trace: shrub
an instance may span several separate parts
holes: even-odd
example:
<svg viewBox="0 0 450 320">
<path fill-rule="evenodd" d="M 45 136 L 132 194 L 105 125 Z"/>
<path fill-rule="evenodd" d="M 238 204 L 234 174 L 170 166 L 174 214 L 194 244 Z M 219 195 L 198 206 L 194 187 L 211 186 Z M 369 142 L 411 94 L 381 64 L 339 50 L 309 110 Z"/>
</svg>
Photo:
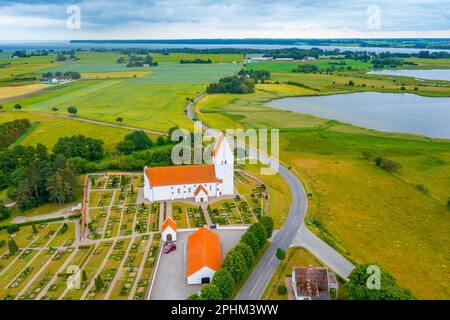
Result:
<svg viewBox="0 0 450 320">
<path fill-rule="evenodd" d="M 15 225 L 9 225 L 7 228 L 7 232 L 10 234 L 12 234 L 18 231 L 19 230 L 19 226 L 14 224 Z"/>
<path fill-rule="evenodd" d="M 283 295 L 287 294 L 287 289 L 285 285 L 280 285 L 277 287 L 277 291 L 279 295 Z"/>
<path fill-rule="evenodd" d="M 286 256 L 286 252 L 282 249 L 281 248 L 277 248 L 276 253 L 275 252 L 276 257 L 280 260 L 284 260 Z"/>
<path fill-rule="evenodd" d="M 74 116 L 78 111 L 76 110 L 78 109 L 72 106 L 70 108 L 69 106 L 67 110 L 68 112 L 68 113 Z"/>
<path fill-rule="evenodd" d="M 385 170 L 390 172 L 398 169 L 402 166 L 393 160 L 387 159 L 382 157 L 378 157 L 374 159 L 374 160 L 377 166 L 382 168 Z"/>
</svg>

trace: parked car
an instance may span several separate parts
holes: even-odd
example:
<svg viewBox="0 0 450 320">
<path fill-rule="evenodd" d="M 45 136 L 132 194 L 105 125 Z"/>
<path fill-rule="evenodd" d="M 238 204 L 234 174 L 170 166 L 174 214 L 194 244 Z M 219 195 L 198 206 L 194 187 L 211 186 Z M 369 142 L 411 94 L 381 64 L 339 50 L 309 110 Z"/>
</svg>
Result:
<svg viewBox="0 0 450 320">
<path fill-rule="evenodd" d="M 164 249 L 164 253 L 167 254 L 171 252 L 176 250 L 176 245 L 175 243 L 171 243 L 167 245 Z"/>
</svg>

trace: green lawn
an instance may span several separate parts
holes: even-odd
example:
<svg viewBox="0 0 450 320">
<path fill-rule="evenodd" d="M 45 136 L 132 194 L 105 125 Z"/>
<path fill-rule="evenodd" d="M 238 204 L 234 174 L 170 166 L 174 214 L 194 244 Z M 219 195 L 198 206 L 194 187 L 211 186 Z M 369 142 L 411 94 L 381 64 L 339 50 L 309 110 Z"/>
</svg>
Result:
<svg viewBox="0 0 450 320">
<path fill-rule="evenodd" d="M 337 69 L 344 67 L 344 68 L 351 67 L 352 69 L 365 70 L 369 70 L 372 64 L 364 62 L 348 59 L 338 59 L 340 60 L 332 59 L 317 59 L 317 60 L 308 62 L 298 61 L 278 61 L 250 62 L 246 64 L 247 69 L 260 70 L 267 70 L 271 72 L 293 72 L 300 65 L 308 64 L 315 65 L 319 68 L 320 71 L 325 71 L 333 66 Z"/>
</svg>

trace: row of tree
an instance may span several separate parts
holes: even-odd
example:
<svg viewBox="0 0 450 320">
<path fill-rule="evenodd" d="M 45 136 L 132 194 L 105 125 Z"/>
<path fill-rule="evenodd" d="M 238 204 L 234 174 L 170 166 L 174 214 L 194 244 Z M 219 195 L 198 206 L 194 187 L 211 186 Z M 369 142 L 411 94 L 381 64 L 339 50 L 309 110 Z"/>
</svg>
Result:
<svg viewBox="0 0 450 320">
<path fill-rule="evenodd" d="M 131 54 L 127 57 L 129 58 L 124 57 L 120 57 L 117 61 L 117 63 L 122 64 L 123 64 L 127 63 L 126 67 L 143 67 L 144 65 L 153 66 L 157 66 L 158 62 L 154 61 L 152 55 L 148 54 L 144 57 L 136 55 L 131 55 Z"/>
<path fill-rule="evenodd" d="M 197 58 L 193 59 L 181 59 L 180 62 L 182 64 L 211 64 L 212 62 L 212 60 L 208 58 L 209 59 L 204 59 Z"/>
<path fill-rule="evenodd" d="M 244 78 L 241 78 L 236 75 L 234 76 L 230 76 L 220 79 L 218 83 L 212 83 L 207 86 L 207 92 L 211 94 L 216 93 L 228 93 L 237 94 L 254 93 L 254 82 Z"/>
<path fill-rule="evenodd" d="M 30 121 L 27 119 L 17 119 L 12 121 L 0 124 L 0 150 L 1 150 L 7 147 L 20 137 L 31 125 Z"/>
<path fill-rule="evenodd" d="M 55 73 L 49 72 L 44 73 L 42 76 L 43 79 L 50 80 L 54 78 L 60 79 L 71 80 L 76 80 L 81 78 L 81 74 L 79 72 L 75 71 L 68 71 L 64 72 L 64 73 L 60 71 L 56 71 Z"/>
<path fill-rule="evenodd" d="M 204 285 L 199 293 L 190 295 L 187 300 L 214 300 L 229 299 L 235 287 L 247 276 L 250 271 L 268 238 L 272 235 L 274 224 L 272 218 L 267 216 L 262 216 L 257 223 L 252 224 L 242 236 L 238 245 L 229 251 L 225 257 L 221 269 L 215 273 L 210 284 Z"/>
</svg>

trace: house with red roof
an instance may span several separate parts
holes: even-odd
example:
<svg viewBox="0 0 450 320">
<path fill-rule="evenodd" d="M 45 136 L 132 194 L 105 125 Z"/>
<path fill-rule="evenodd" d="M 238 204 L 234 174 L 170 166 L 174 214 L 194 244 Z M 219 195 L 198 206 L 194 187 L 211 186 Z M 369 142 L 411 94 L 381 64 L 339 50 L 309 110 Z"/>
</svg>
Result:
<svg viewBox="0 0 450 320">
<path fill-rule="evenodd" d="M 228 142 L 221 133 L 215 140 L 215 143 L 211 153 L 212 163 L 208 164 L 183 165 L 163 167 L 144 167 L 144 197 L 150 201 L 158 201 L 184 199 L 193 199 L 197 202 L 207 202 L 210 197 L 218 197 L 226 195 L 233 195 L 234 191 L 234 184 L 233 180 L 234 168 L 234 160 L 232 152 Z"/>
<path fill-rule="evenodd" d="M 187 248 L 187 284 L 197 284 L 210 283 L 215 272 L 219 270 L 222 264 L 222 255 L 219 235 L 215 233 L 206 227 L 201 227 L 188 237 Z"/>
<path fill-rule="evenodd" d="M 162 225 L 162 230 L 161 237 L 164 242 L 169 242 L 176 241 L 177 239 L 177 225 L 175 221 L 170 217 L 166 218 Z"/>
</svg>

